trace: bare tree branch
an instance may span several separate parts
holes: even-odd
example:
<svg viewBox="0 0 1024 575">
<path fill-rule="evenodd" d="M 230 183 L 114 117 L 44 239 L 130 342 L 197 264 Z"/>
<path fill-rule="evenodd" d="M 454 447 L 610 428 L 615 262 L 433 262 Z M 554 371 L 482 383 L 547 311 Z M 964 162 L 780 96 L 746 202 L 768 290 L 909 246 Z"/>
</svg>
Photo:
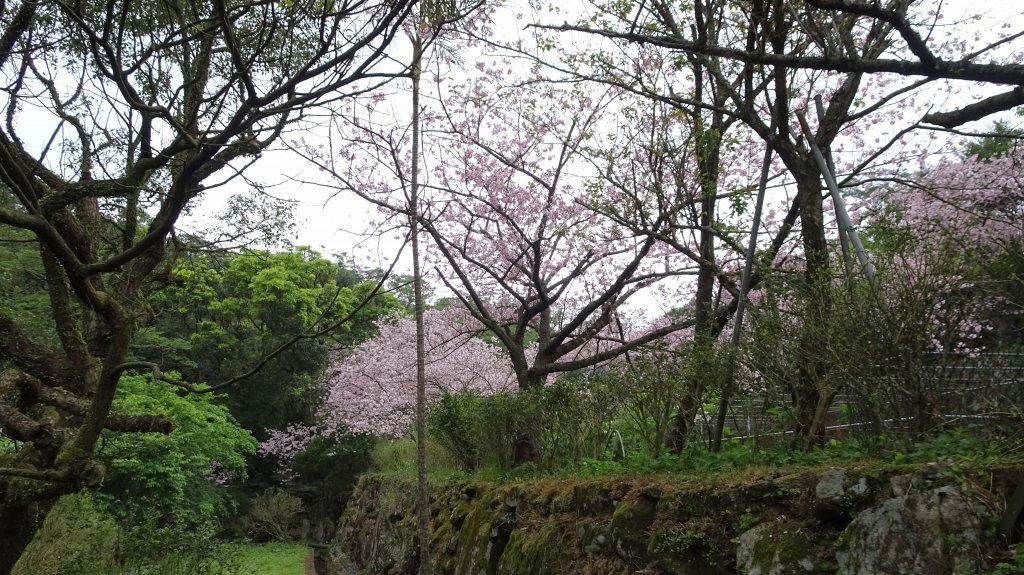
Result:
<svg viewBox="0 0 1024 575">
<path fill-rule="evenodd" d="M 1024 105 L 1024 87 L 1017 87 L 1012 90 L 988 97 L 980 101 L 949 112 L 940 112 L 928 113 L 922 118 L 922 122 L 932 124 L 946 128 L 954 128 L 970 122 L 982 119 L 992 114 L 1009 110 Z"/>
</svg>

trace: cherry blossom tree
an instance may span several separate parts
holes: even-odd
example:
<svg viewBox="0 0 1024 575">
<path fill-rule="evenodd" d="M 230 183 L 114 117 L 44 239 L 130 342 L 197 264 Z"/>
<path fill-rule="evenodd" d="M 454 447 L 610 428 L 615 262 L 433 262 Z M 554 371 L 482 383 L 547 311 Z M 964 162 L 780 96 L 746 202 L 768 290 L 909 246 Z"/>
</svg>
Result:
<svg viewBox="0 0 1024 575">
<path fill-rule="evenodd" d="M 392 317 L 378 322 L 380 335 L 349 350 L 338 350 L 325 376 L 327 394 L 319 411 L 320 424 L 313 427 L 294 426 L 274 433 L 261 447 L 261 452 L 289 460 L 314 437 L 330 435 L 338 431 L 387 437 L 401 437 L 411 433 L 416 403 L 416 324 L 412 317 Z M 428 404 L 436 402 L 442 395 L 470 391 L 486 394 L 515 388 L 515 380 L 507 356 L 502 349 L 482 339 L 478 323 L 461 307 L 427 310 L 424 314 L 424 338 L 426 353 L 424 368 Z"/>
<path fill-rule="evenodd" d="M 879 247 L 877 251 L 891 260 L 890 274 L 932 277 L 935 284 L 929 290 L 936 302 L 927 306 L 921 319 L 924 341 L 910 347 L 932 351 L 968 351 L 981 348 L 987 340 L 998 347 L 1000 337 L 1013 342 L 1015 327 L 1020 321 L 1020 302 L 1013 294 L 1018 293 L 1020 280 L 1013 270 L 1013 261 L 1024 243 L 1024 228 L 1021 217 L 1024 206 L 1024 158 L 1019 147 L 1011 144 L 1005 152 L 991 156 L 975 154 L 936 167 L 923 175 L 876 188 L 867 201 L 861 214 Z M 990 337 L 985 330 L 1007 325 L 997 337 Z M 954 322 L 949 315 L 955 313 L 962 319 Z"/>
<path fill-rule="evenodd" d="M 438 193 L 432 207 L 436 214 L 428 230 L 440 255 L 438 269 L 445 284 L 508 351 L 521 388 L 540 385 L 549 374 L 594 366 L 684 326 L 676 322 L 628 339 L 615 326 L 622 320 L 617 310 L 634 295 L 671 276 L 692 273 L 691 267 L 664 266 L 665 244 L 654 234 L 638 234 L 592 209 L 582 198 L 590 197 L 598 180 L 586 177 L 587 159 L 595 152 L 585 144 L 596 139 L 608 117 L 621 109 L 614 91 L 594 94 L 579 89 L 559 90 L 548 84 L 503 86 L 494 82 L 508 70 L 488 69 L 467 90 L 445 105 L 446 155 L 438 162 L 433 181 Z M 660 232 L 669 220 L 657 214 L 646 226 Z M 615 197 L 599 198 L 606 205 L 616 203 Z"/>
<path fill-rule="evenodd" d="M 412 411 L 414 372 L 409 368 L 416 363 L 410 360 L 414 345 L 415 330 L 408 319 L 398 319 L 391 325 L 379 325 L 382 335 L 352 350 L 351 354 L 332 366 L 327 375 L 329 389 L 322 412 L 326 419 L 343 423 L 354 432 L 391 436 L 408 434 Z M 479 337 L 479 329 L 465 311 L 455 307 L 442 310 L 428 310 L 424 315 L 426 357 L 425 367 L 428 401 L 435 401 L 441 394 L 472 390 L 487 393 L 508 389 L 514 385 L 507 358 L 501 348 L 488 343 Z"/>
<path fill-rule="evenodd" d="M 499 61 L 493 65 L 483 64 L 464 85 L 448 87 L 444 100 L 425 113 L 425 160 L 431 168 L 423 186 L 425 208 L 419 219 L 423 230 L 432 240 L 430 248 L 434 271 L 448 290 L 504 348 L 521 388 L 541 385 L 550 374 L 594 366 L 691 323 L 686 319 L 625 340 L 617 326 L 620 308 L 634 295 L 669 277 L 692 273 L 692 267 L 664 267 L 664 243 L 653 234 L 637 234 L 592 210 L 587 201 L 599 179 L 585 159 L 589 152 L 583 143 L 592 140 L 618 104 L 614 92 L 592 94 L 539 82 L 507 83 L 515 72 Z M 368 102 L 369 114 L 337 120 L 348 145 L 341 155 L 328 156 L 321 150 L 308 150 L 310 156 L 334 178 L 330 185 L 355 191 L 381 206 L 385 215 L 404 213 L 401 204 L 393 199 L 407 187 L 409 151 L 401 127 L 385 128 L 372 119 L 381 102 Z M 649 227 L 659 230 L 667 220 L 661 217 Z"/>
<path fill-rule="evenodd" d="M 897 38 L 908 38 L 902 19 L 841 14 L 830 10 L 794 9 L 789 3 L 772 0 L 737 2 L 726 0 L 700 1 L 686 6 L 656 1 L 639 3 L 593 3 L 594 10 L 577 24 L 537 25 L 538 29 L 610 39 L 610 47 L 590 54 L 573 53 L 551 65 L 574 78 L 611 84 L 655 101 L 666 102 L 682 111 L 697 109 L 738 122 L 771 150 L 777 162 L 771 169 L 796 190 L 781 229 L 799 231 L 800 250 L 789 252 L 802 259 L 805 294 L 819 301 L 806 307 L 805 321 L 820 324 L 830 322 L 832 313 L 826 287 L 836 272 L 830 259 L 829 222 L 823 199 L 820 168 L 808 146 L 808 139 L 822 148 L 848 148 L 839 156 L 845 184 L 855 177 L 863 181 L 866 168 L 880 165 L 879 157 L 906 152 L 899 147 L 905 130 L 891 129 L 884 136 L 888 139 L 871 150 L 853 145 L 889 109 L 925 82 L 865 87 L 867 78 L 859 67 L 839 68 L 843 74 L 822 74 L 800 64 L 813 57 L 832 58 L 841 56 L 860 62 L 877 61 L 892 51 Z M 815 416 L 834 394 L 822 386 L 829 366 L 811 351 L 819 344 L 808 337 L 799 376 L 790 381 L 797 432 L 812 435 L 821 427 Z M 797 123 L 799 113 L 818 118 L 806 131 Z M 824 96 L 821 114 L 814 114 L 814 96 Z M 764 58 L 737 57 L 737 53 L 756 54 Z M 710 98 L 699 97 L 704 89 L 714 95 Z M 781 247 L 773 241 L 769 249 L 776 251 Z M 912 17 L 925 19 L 923 12 Z"/>
</svg>

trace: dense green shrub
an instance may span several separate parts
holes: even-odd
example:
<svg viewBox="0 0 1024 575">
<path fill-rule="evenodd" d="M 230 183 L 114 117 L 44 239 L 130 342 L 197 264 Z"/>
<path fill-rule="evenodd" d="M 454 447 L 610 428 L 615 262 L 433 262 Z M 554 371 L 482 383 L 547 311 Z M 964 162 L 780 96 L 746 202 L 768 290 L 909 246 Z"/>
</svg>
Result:
<svg viewBox="0 0 1024 575">
<path fill-rule="evenodd" d="M 451 452 L 463 469 L 471 470 L 484 466 L 510 467 L 512 460 L 512 445 L 516 438 L 530 432 L 534 421 L 538 415 L 532 404 L 516 392 L 504 392 L 486 396 L 470 391 L 453 394 L 446 394 L 430 411 L 428 424 L 432 435 Z"/>
<path fill-rule="evenodd" d="M 527 439 L 536 444 L 539 453 L 537 463 L 548 468 L 602 455 L 607 446 L 612 424 L 619 410 L 619 396 L 612 392 L 615 380 L 605 377 L 570 376 L 561 378 L 548 386 L 519 392 L 504 392 L 486 396 L 472 391 L 446 395 L 433 407 L 429 416 L 430 431 L 457 459 L 463 469 L 472 470 L 482 466 L 509 469 L 515 461 L 514 446 L 517 440 Z"/>
<path fill-rule="evenodd" d="M 312 530 L 302 535 L 313 541 L 323 543 L 333 535 L 333 523 L 342 513 L 358 477 L 371 467 L 371 454 L 377 440 L 367 434 L 352 434 L 340 429 L 331 434 L 315 438 L 291 459 L 287 467 L 293 475 L 287 482 L 289 491 L 301 498 L 305 505 L 305 516 Z"/>
<path fill-rule="evenodd" d="M 687 422 L 685 430 L 693 427 L 694 419 L 702 412 L 704 402 L 719 392 L 724 356 L 714 345 L 706 345 L 698 354 L 693 343 L 684 343 L 673 346 L 662 343 L 649 346 L 631 357 L 630 362 L 605 376 L 614 382 L 609 386 L 619 399 L 621 410 L 620 420 L 617 426 L 630 441 L 633 450 L 641 450 L 657 458 L 666 448 L 676 423 L 676 418 L 682 406 Z"/>
<path fill-rule="evenodd" d="M 42 525 L 12 571 L 12 575 L 104 575 L 112 571 L 119 538 L 119 529 L 115 521 L 91 493 L 83 492 L 63 497 L 55 503 Z"/>
<path fill-rule="evenodd" d="M 394 439 L 382 439 L 377 442 L 370 454 L 371 467 L 374 471 L 410 477 L 416 477 L 416 456 L 417 450 L 415 438 L 409 437 Z M 451 453 L 447 447 L 434 436 L 428 435 L 427 442 L 427 469 L 429 474 L 446 474 L 461 469 L 459 461 Z"/>
<path fill-rule="evenodd" d="M 96 494 L 84 491 L 59 498 L 12 571 L 12 575 L 227 575 L 254 575 L 254 571 L 242 569 L 237 551 L 215 542 L 214 532 L 207 529 L 189 530 L 150 522 L 121 526 L 104 500 Z"/>
<path fill-rule="evenodd" d="M 430 432 L 453 454 L 462 468 L 468 471 L 474 470 L 480 464 L 481 450 L 474 435 L 474 429 L 478 424 L 479 405 L 484 399 L 476 392 L 468 391 L 458 394 L 445 394 L 432 408 L 429 415 Z"/>
<path fill-rule="evenodd" d="M 174 524 L 188 530 L 215 524 L 232 509 L 232 501 L 221 483 L 245 477 L 246 455 L 255 453 L 258 444 L 249 432 L 238 425 L 225 407 L 216 403 L 217 397 L 209 394 L 179 396 L 171 386 L 153 382 L 149 376 L 125 376 L 120 383 L 114 405 L 116 412 L 127 414 L 163 413 L 175 422 L 175 428 L 170 434 L 150 433 L 121 434 L 107 431 L 98 455 L 108 468 L 108 476 L 103 486 L 104 500 L 111 512 L 127 524 Z"/>
<path fill-rule="evenodd" d="M 293 540 L 299 517 L 303 510 L 302 500 L 298 497 L 276 488 L 271 488 L 260 493 L 252 499 L 247 517 L 250 530 L 257 535 L 265 535 L 274 540 L 285 542 Z"/>
<path fill-rule="evenodd" d="M 119 543 L 117 570 L 112 572 L 121 575 L 258 575 L 260 570 L 243 565 L 241 550 L 236 547 L 223 544 L 217 537 L 217 526 L 210 524 L 189 528 L 178 525 L 167 525 L 148 520 L 122 527 Z"/>
</svg>

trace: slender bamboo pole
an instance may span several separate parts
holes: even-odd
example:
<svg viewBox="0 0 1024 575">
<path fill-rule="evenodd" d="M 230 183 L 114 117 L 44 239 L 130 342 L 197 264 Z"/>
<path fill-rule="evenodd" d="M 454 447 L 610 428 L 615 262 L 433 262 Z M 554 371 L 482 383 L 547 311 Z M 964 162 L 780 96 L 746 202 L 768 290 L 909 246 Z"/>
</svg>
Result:
<svg viewBox="0 0 1024 575">
<path fill-rule="evenodd" d="M 429 487 L 426 474 L 427 455 L 426 450 L 426 419 L 424 307 L 419 242 L 419 172 L 420 118 L 419 107 L 422 43 L 418 33 L 414 33 L 410 35 L 413 46 L 413 57 L 411 74 L 412 84 L 412 161 L 409 201 L 409 213 L 413 260 L 414 313 L 416 326 L 416 420 L 415 424 L 417 443 L 417 530 L 419 542 L 419 575 L 430 575 L 430 530 Z"/>
<path fill-rule="evenodd" d="M 745 307 L 746 295 L 750 288 L 754 260 L 756 255 L 756 244 L 761 221 L 761 216 L 769 174 L 772 155 L 771 146 L 766 146 L 758 187 L 758 191 L 742 277 L 734 320 L 729 356 L 726 365 L 726 370 L 723 377 L 722 392 L 719 404 L 716 423 L 711 444 L 711 451 L 716 453 L 720 451 L 726 416 L 734 385 L 737 350 L 741 336 Z"/>
<path fill-rule="evenodd" d="M 814 140 L 812 133 L 803 114 L 797 113 L 798 118 L 815 160 L 820 170 L 832 197 L 840 230 L 840 235 L 847 235 L 855 249 L 861 269 L 877 292 L 877 284 L 875 270 L 862 244 L 858 234 L 846 209 L 845 203 L 838 188 L 834 173 L 830 169 L 821 149 Z"/>
</svg>

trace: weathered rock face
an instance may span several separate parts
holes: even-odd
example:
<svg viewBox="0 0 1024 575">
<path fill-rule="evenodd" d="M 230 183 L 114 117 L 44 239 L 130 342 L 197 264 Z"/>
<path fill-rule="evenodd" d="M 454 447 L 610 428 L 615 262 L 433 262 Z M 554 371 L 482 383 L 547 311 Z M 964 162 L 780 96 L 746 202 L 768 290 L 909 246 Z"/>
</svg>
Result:
<svg viewBox="0 0 1024 575">
<path fill-rule="evenodd" d="M 907 573 L 973 573 L 978 571 L 984 559 L 982 555 L 984 526 L 992 521 L 987 508 L 977 506 L 953 486 L 944 486 L 923 492 L 904 495 L 887 500 L 881 505 L 861 513 L 854 519 L 841 536 L 842 548 L 837 554 L 841 575 L 895 575 Z"/>
<path fill-rule="evenodd" d="M 870 477 L 839 469 L 822 473 L 753 480 L 748 483 L 709 490 L 678 483 L 671 477 L 573 479 L 504 485 L 475 482 L 433 486 L 431 548 L 433 573 L 454 575 L 635 574 L 699 575 L 725 573 L 756 575 L 805 575 L 809 574 L 878 575 L 893 573 L 952 574 L 978 565 L 990 543 L 983 538 L 994 514 L 976 506 L 974 499 L 936 479 L 873 472 Z M 332 554 L 336 574 L 412 575 L 417 571 L 413 482 L 365 476 L 361 481 L 340 524 Z"/>
<path fill-rule="evenodd" d="M 868 478 L 863 476 L 851 478 L 844 469 L 831 469 L 821 474 L 815 489 L 815 507 L 817 515 L 820 519 L 827 521 L 839 521 L 848 520 L 851 513 L 864 505 L 870 498 L 872 491 L 868 483 Z"/>
<path fill-rule="evenodd" d="M 746 532 L 739 537 L 736 555 L 738 571 L 750 575 L 802 575 L 834 572 L 833 564 L 816 562 L 818 556 L 827 555 L 827 550 L 821 549 L 822 541 L 817 539 L 816 533 L 809 531 L 800 523 L 782 520 L 761 525 Z"/>
</svg>

